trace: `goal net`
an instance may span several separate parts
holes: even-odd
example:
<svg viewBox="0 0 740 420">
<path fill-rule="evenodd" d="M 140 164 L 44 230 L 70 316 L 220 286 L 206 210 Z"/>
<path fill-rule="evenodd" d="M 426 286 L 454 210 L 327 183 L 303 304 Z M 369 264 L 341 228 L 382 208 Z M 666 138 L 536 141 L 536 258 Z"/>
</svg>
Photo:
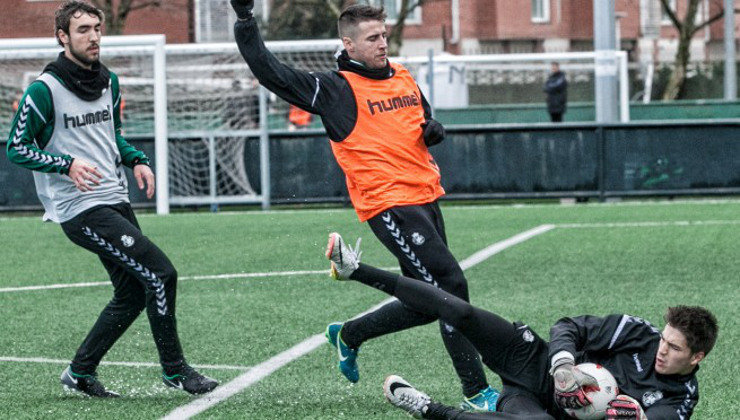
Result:
<svg viewBox="0 0 740 420">
<path fill-rule="evenodd" d="M 170 202 L 174 204 L 227 204 L 261 202 L 265 208 L 269 205 L 269 162 L 267 140 L 268 131 L 288 129 L 289 105 L 261 87 L 241 56 L 235 43 L 167 45 L 167 71 L 169 139 Z M 283 62 L 295 68 L 311 71 L 332 68 L 334 61 L 333 57 L 339 46 L 339 41 L 268 42 L 267 47 Z"/>
</svg>

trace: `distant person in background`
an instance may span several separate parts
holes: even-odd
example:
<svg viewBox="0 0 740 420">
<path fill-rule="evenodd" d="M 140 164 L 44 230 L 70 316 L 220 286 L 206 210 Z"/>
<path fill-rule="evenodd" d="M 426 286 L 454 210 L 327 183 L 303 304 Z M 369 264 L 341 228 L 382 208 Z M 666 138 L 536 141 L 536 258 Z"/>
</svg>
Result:
<svg viewBox="0 0 740 420">
<path fill-rule="evenodd" d="M 23 92 L 19 92 L 15 97 L 12 103 L 12 110 L 14 113 L 17 112 L 17 111 L 19 107 L 20 101 L 23 95 Z"/>
<path fill-rule="evenodd" d="M 259 97 L 257 93 L 258 83 L 256 79 L 253 79 L 251 89 L 244 90 L 240 80 L 234 80 L 232 84 L 232 95 L 226 103 L 226 108 L 224 112 L 224 118 L 227 128 L 235 130 L 244 129 L 253 129 L 259 127 Z"/>
<path fill-rule="evenodd" d="M 303 129 L 308 128 L 312 120 L 312 114 L 296 106 L 291 104 L 289 110 L 288 118 L 289 124 L 289 130 L 293 131 L 297 129 Z"/>
<path fill-rule="evenodd" d="M 544 91 L 547 95 L 547 108 L 552 122 L 562 122 L 563 115 L 566 111 L 567 97 L 567 82 L 565 73 L 561 71 L 558 63 L 554 61 L 551 65 L 551 72 L 544 86 Z"/>
</svg>

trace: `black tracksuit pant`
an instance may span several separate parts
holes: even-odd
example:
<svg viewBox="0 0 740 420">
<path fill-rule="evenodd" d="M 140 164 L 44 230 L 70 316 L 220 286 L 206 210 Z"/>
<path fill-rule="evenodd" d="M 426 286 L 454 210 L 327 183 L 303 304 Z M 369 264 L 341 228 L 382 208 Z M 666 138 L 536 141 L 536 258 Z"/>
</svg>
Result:
<svg viewBox="0 0 740 420">
<path fill-rule="evenodd" d="M 162 365 L 166 372 L 176 371 L 184 361 L 176 327 L 175 309 L 177 273 L 167 256 L 142 233 L 132 209 L 127 202 L 114 205 L 94 207 L 61 224 L 64 232 L 72 242 L 97 254 L 108 273 L 114 288 L 114 296 L 100 314 L 96 322 L 76 353 L 71 365 L 73 372 L 80 374 L 93 374 L 106 353 L 134 321 L 145 308 Z"/>
<path fill-rule="evenodd" d="M 391 208 L 368 220 L 368 224 L 376 236 L 398 260 L 404 275 L 440 288 L 466 301 L 469 300 L 467 282 L 458 263 L 448 248 L 443 217 L 436 201 L 429 204 Z M 365 341 L 376 337 L 432 322 L 439 318 L 415 310 L 396 300 L 367 315 L 346 322 L 342 330 L 342 338 L 350 347 L 357 347 Z M 464 395 L 471 397 L 486 387 L 487 383 L 477 352 L 466 338 L 448 324 L 440 321 L 440 328 L 445 346 L 453 362 L 454 367 L 461 381 Z"/>
<path fill-rule="evenodd" d="M 463 299 L 419 281 L 372 267 L 361 262 L 359 268 L 349 277 L 397 297 L 407 310 L 414 311 L 433 319 L 438 319 L 450 325 L 470 342 L 481 356 L 484 364 L 501 377 L 504 386 L 495 413 L 470 413 L 435 403 L 430 404 L 428 413 L 423 417 L 435 419 L 466 419 L 489 418 L 512 419 L 553 419 L 552 411 L 556 417 L 562 413 L 554 407 L 552 382 L 548 373 L 548 344 L 526 325 L 518 322 L 512 323 L 495 314 L 473 306 Z"/>
</svg>

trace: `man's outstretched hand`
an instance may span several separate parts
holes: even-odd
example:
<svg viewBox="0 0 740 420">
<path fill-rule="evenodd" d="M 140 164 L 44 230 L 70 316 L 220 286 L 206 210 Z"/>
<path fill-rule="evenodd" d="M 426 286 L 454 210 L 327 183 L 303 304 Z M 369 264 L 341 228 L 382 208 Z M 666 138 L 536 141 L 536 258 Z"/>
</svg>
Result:
<svg viewBox="0 0 740 420">
<path fill-rule="evenodd" d="M 231 5 L 239 19 L 244 20 L 249 19 L 252 15 L 252 10 L 254 6 L 254 0 L 230 0 Z"/>
</svg>

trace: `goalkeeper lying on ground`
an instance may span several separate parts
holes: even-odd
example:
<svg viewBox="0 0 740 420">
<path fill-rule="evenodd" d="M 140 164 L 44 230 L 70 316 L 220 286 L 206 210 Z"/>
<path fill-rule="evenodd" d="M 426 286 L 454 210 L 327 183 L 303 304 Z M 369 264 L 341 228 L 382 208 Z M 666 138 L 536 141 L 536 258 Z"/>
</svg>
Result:
<svg viewBox="0 0 740 420">
<path fill-rule="evenodd" d="M 440 319 L 461 332 L 474 346 L 481 355 L 483 363 L 500 376 L 504 386 L 497 404 L 497 412 L 470 413 L 429 401 L 429 397 L 413 388 L 401 378 L 393 376 L 386 379 L 385 392 L 390 402 L 418 418 L 439 419 L 497 418 L 506 419 L 549 419 L 565 417 L 564 408 L 578 408 L 591 404 L 581 387 L 594 383 L 593 378 L 579 371 L 576 365 L 585 362 L 600 363 L 614 375 L 622 394 L 609 404 L 607 419 L 689 419 L 698 400 L 698 383 L 695 376 L 699 363 L 711 350 L 716 340 L 718 328 L 715 317 L 703 307 L 679 306 L 668 308 L 665 318 L 666 324 L 662 332 L 643 319 L 627 315 L 583 316 L 561 319 L 550 330 L 551 342 L 546 342 L 525 324 L 507 321 L 496 314 L 475 307 L 467 302 L 431 285 L 360 263 L 357 250 L 349 248 L 338 233 L 331 233 L 325 254 L 331 261 L 331 276 L 339 280 L 355 280 L 394 296 L 411 309 Z"/>
</svg>

